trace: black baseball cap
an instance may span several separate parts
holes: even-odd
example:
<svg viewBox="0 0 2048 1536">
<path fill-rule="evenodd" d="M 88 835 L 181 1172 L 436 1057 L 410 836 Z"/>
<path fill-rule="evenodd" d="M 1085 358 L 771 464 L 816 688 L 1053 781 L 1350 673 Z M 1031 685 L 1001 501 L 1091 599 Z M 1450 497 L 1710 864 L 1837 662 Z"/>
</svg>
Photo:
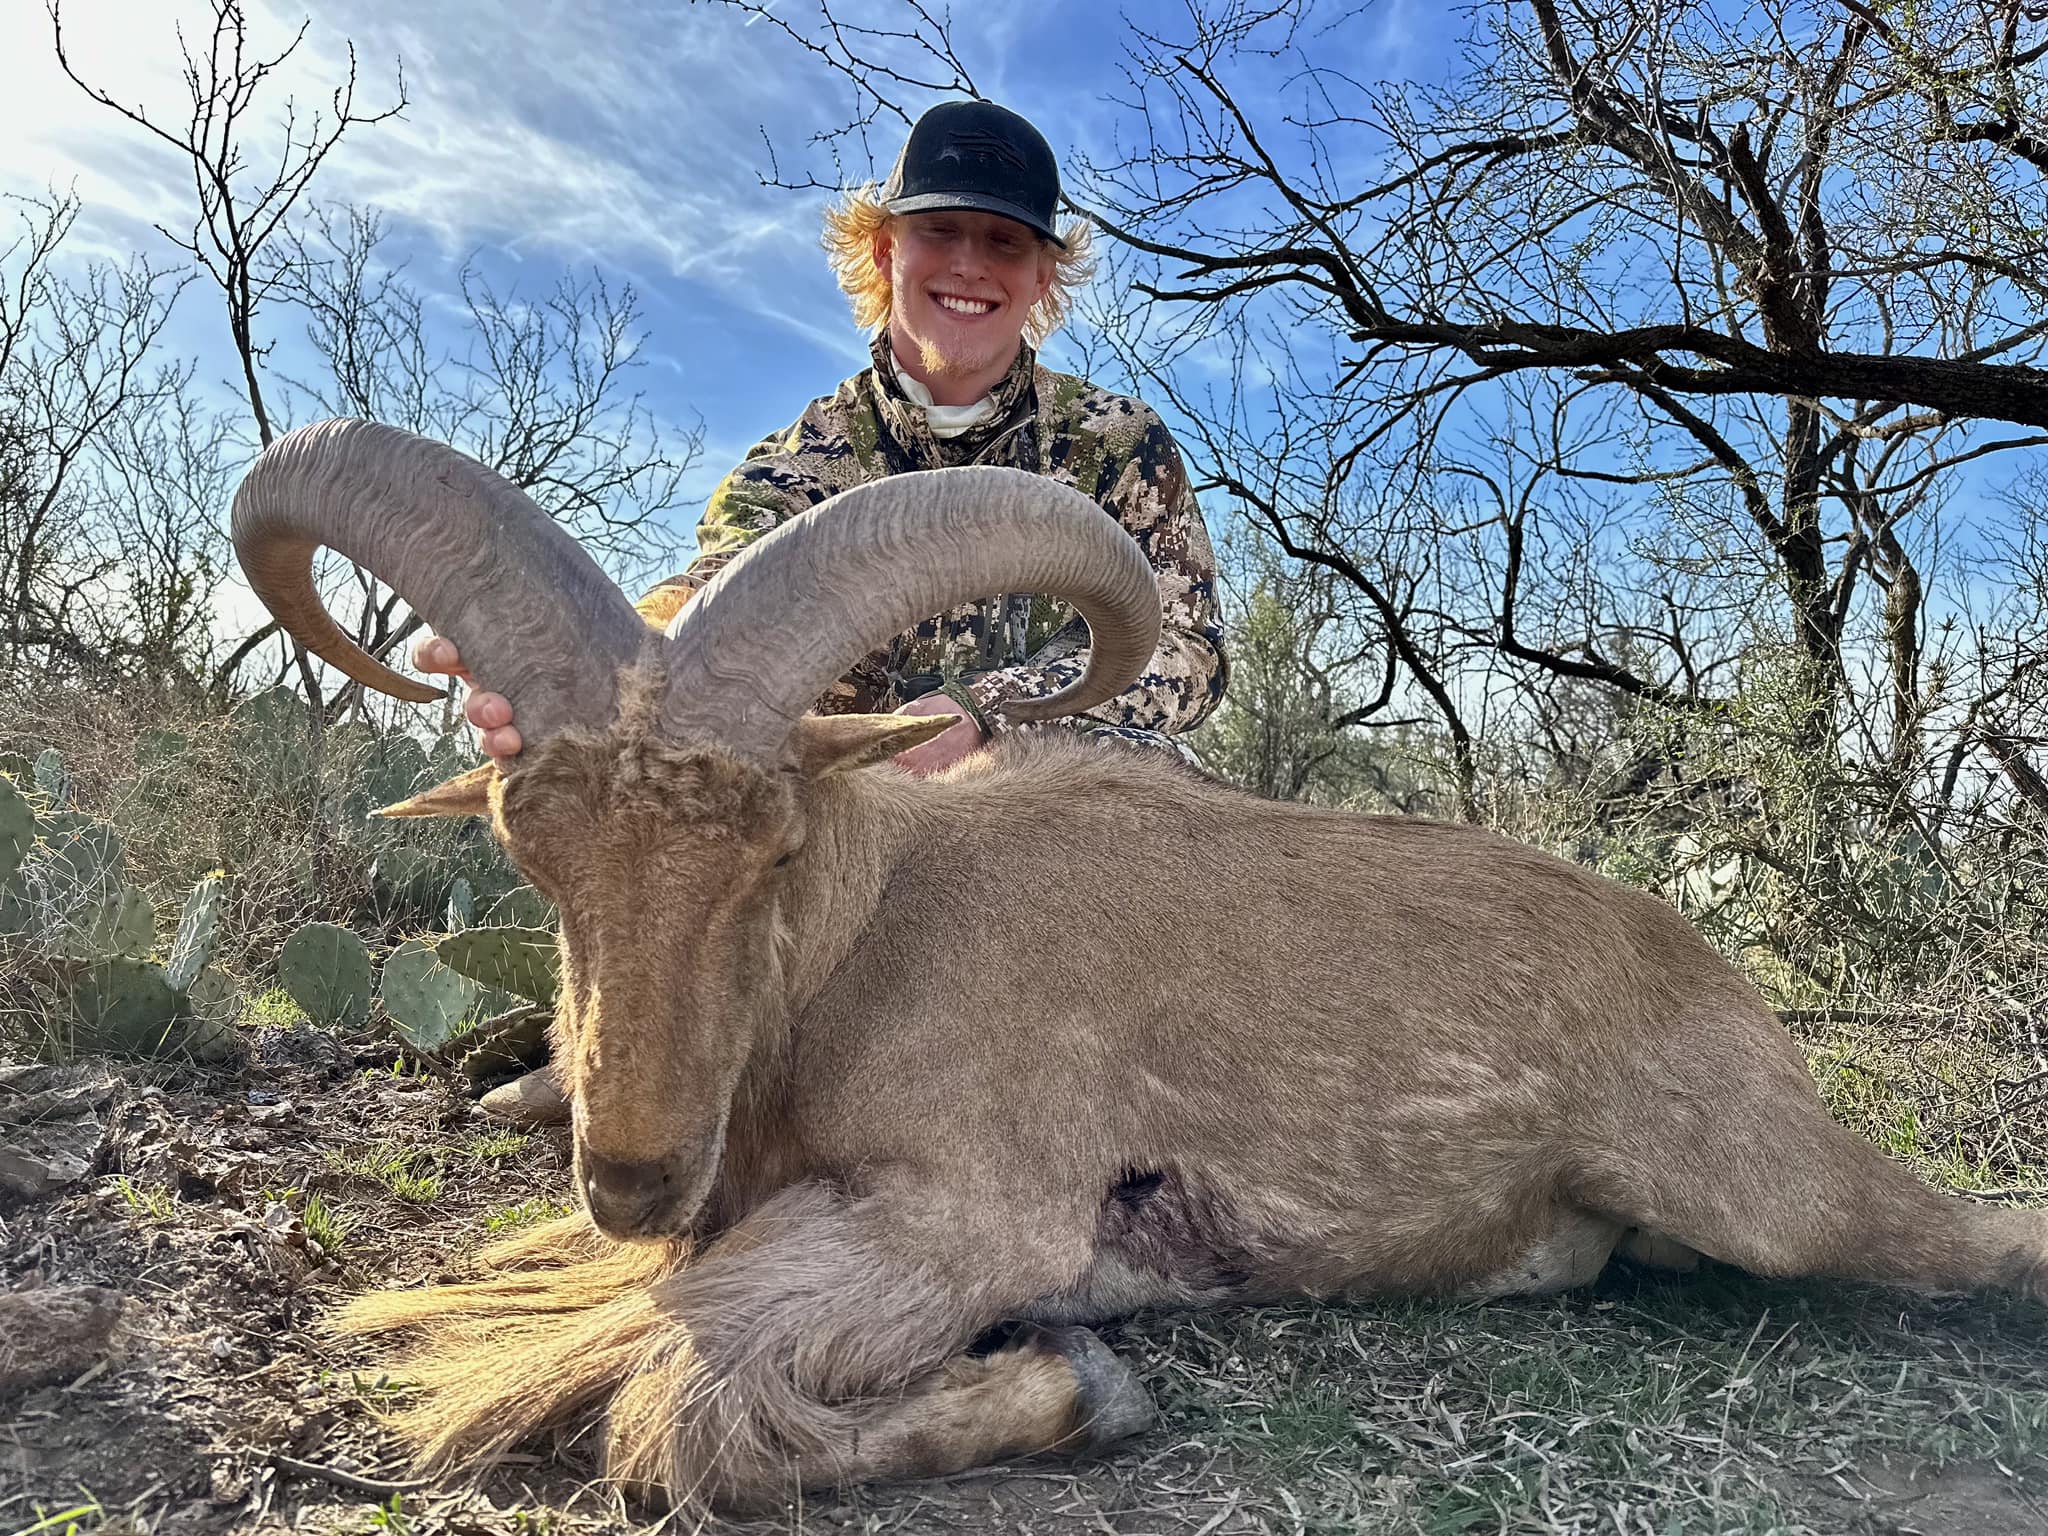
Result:
<svg viewBox="0 0 2048 1536">
<path fill-rule="evenodd" d="M 1022 223 L 1064 250 L 1066 246 L 1051 224 L 1060 194 L 1056 157 L 1044 137 L 1023 117 L 993 103 L 975 100 L 943 103 L 928 110 L 915 123 L 896 164 L 882 190 L 882 203 L 893 215 L 959 209 L 991 213 Z"/>
</svg>

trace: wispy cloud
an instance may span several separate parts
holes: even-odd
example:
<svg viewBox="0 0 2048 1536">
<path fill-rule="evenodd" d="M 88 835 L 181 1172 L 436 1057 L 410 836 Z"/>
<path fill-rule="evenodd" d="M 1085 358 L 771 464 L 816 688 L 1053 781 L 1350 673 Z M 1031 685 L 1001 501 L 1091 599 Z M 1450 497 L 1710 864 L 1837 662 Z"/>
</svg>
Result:
<svg viewBox="0 0 2048 1536">
<path fill-rule="evenodd" d="M 264 166 L 277 145 L 276 115 L 290 93 L 303 114 L 322 106 L 356 48 L 359 110 L 390 103 L 402 59 L 410 103 L 403 117 L 351 135 L 318 176 L 318 196 L 380 207 L 395 227 L 452 260 L 482 248 L 556 264 L 594 264 L 647 285 L 685 279 L 766 315 L 798 310 L 797 331 L 823 337 L 836 301 L 816 254 L 816 205 L 758 184 L 759 122 L 780 104 L 745 83 L 772 80 L 789 63 L 783 41 L 712 8 L 531 6 L 513 24 L 501 4 L 456 0 L 404 19 L 372 0 L 327 4 L 252 122 L 251 163 Z M 86 96 L 57 69 L 47 18 L 23 4 L 0 17 L 0 48 L 12 61 L 0 100 L 0 138 L 13 147 L 0 176 L 10 191 L 75 184 L 88 205 L 80 233 L 97 254 L 134 249 L 155 222 L 179 229 L 190 219 L 189 173 L 173 153 Z M 204 45 L 203 8 L 142 0 L 67 0 L 65 39 L 79 72 L 123 103 L 146 104 L 153 118 L 178 131 L 188 115 L 174 29 Z M 272 50 L 294 33 L 299 17 L 273 0 L 250 5 L 255 38 Z"/>
</svg>

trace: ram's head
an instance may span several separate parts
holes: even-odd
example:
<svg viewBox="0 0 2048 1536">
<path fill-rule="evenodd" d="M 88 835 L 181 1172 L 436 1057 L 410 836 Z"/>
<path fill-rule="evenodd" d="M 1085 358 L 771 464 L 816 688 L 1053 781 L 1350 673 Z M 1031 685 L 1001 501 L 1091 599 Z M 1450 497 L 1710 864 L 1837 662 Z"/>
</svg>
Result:
<svg viewBox="0 0 2048 1536">
<path fill-rule="evenodd" d="M 351 678 L 399 698 L 426 702 L 441 694 L 366 655 L 327 615 L 312 578 L 315 550 L 328 545 L 373 572 L 457 646 L 477 684 L 508 696 L 527 747 L 506 774 L 479 773 L 414 810 L 487 813 L 510 858 L 560 910 L 565 979 L 555 1033 L 575 1108 L 577 1179 L 599 1228 L 616 1237 L 663 1236 L 686 1230 L 716 1178 L 732 1099 L 755 1048 L 781 1024 L 776 937 L 785 886 L 831 878 L 804 864 L 822 782 L 901 752 L 952 724 L 952 716 L 810 716 L 806 710 L 853 661 L 913 623 L 970 599 L 1008 590 L 1055 593 L 1079 608 L 1093 631 L 1089 671 L 1068 690 L 1028 706 L 1039 719 L 1088 708 L 1127 688 L 1156 648 L 1160 610 L 1154 573 L 1121 526 L 1086 498 L 1043 477 L 989 467 L 901 476 L 846 492 L 775 530 L 734 561 L 659 635 L 566 532 L 515 487 L 453 449 L 369 422 L 337 420 L 298 429 L 267 449 L 245 478 L 234 509 L 234 543 L 254 591 L 293 636 Z"/>
</svg>

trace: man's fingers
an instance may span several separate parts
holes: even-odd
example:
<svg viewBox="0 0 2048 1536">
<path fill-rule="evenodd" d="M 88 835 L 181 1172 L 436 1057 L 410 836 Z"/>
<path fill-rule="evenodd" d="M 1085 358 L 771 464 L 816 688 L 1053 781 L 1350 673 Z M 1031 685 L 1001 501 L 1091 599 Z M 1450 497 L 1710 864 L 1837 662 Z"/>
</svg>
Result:
<svg viewBox="0 0 2048 1536">
<path fill-rule="evenodd" d="M 479 743 L 486 754 L 495 759 L 507 759 L 521 752 L 523 741 L 518 730 L 511 725 L 512 711 L 509 700 L 500 693 L 472 691 L 463 704 L 465 717 L 479 732 Z M 473 681 L 461 664 L 458 650 L 452 641 L 440 636 L 428 636 L 416 642 L 412 654 L 413 665 L 421 671 L 451 673 L 467 683 Z"/>
<path fill-rule="evenodd" d="M 481 732 L 480 744 L 487 755 L 495 759 L 503 759 L 515 756 L 521 751 L 523 741 L 519 731 L 514 727 L 508 725 Z"/>
<path fill-rule="evenodd" d="M 412 656 L 414 666 L 423 671 L 451 673 L 459 671 L 461 666 L 459 653 L 454 643 L 444 637 L 428 636 L 415 644 Z"/>
</svg>

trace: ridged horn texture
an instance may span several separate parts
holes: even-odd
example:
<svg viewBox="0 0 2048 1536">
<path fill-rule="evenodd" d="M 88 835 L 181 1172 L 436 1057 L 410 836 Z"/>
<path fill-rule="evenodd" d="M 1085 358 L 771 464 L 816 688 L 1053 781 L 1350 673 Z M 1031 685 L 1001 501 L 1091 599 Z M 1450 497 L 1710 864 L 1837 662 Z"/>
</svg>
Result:
<svg viewBox="0 0 2048 1536">
<path fill-rule="evenodd" d="M 237 555 L 256 595 L 289 633 L 342 673 L 382 692 L 417 702 L 441 697 L 441 691 L 400 675 L 371 657 L 335 625 L 318 596 L 312 573 L 315 551 L 325 545 L 371 571 L 458 649 L 477 686 L 507 695 L 524 740 L 537 743 L 569 724 L 602 725 L 610 716 L 617 672 L 638 654 L 649 633 L 624 596 L 573 538 L 521 491 L 479 462 L 443 444 L 375 422 L 339 418 L 298 428 L 272 443 L 249 470 L 235 497 L 231 531 Z"/>
<path fill-rule="evenodd" d="M 1130 688 L 1156 651 L 1162 614 L 1156 574 L 1123 525 L 1086 496 L 1043 476 L 1012 468 L 975 466 L 902 474 L 842 492 L 772 531 L 734 560 L 680 613 L 671 629 L 662 727 L 671 737 L 709 736 L 744 755 L 766 760 L 778 753 L 795 723 L 854 661 L 914 624 L 968 601 L 1010 591 L 1044 594 L 1071 602 L 1091 628 L 1089 662 L 1082 678 L 1048 697 L 1006 706 L 1012 720 L 1038 720 L 1086 710 Z"/>
</svg>

